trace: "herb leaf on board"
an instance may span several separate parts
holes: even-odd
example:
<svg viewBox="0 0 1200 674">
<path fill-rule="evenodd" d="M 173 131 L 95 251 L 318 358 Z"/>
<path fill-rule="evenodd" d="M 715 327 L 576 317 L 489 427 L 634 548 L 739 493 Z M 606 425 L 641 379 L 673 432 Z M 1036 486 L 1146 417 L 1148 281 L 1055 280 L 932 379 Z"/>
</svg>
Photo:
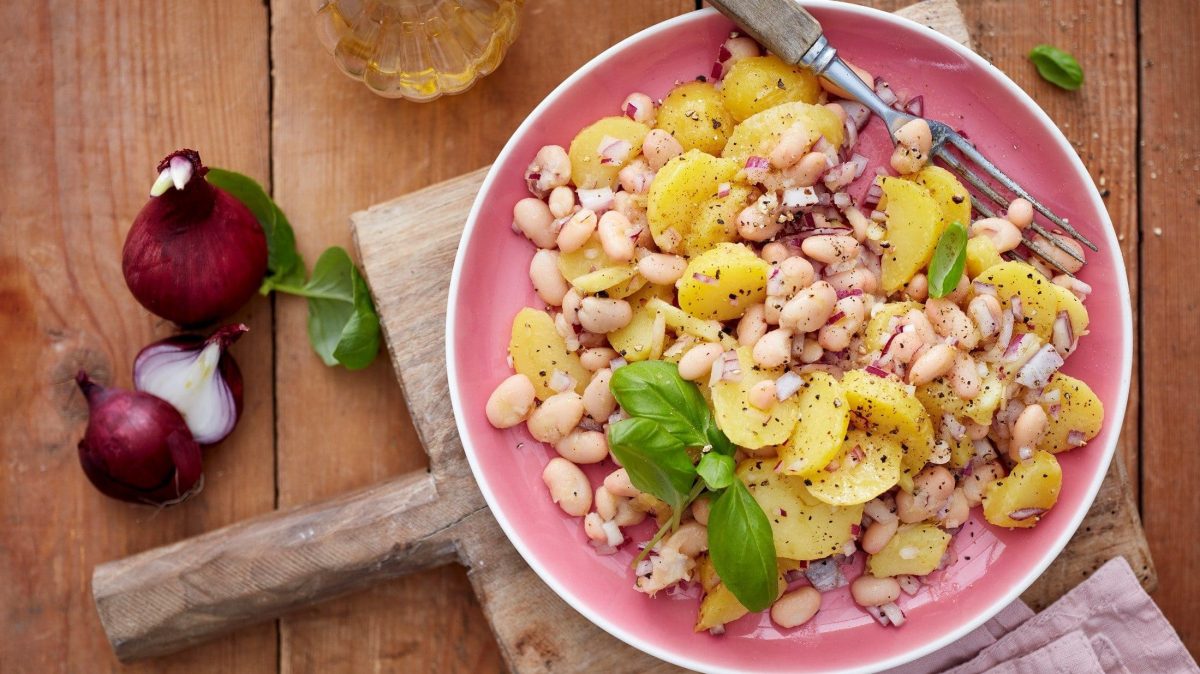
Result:
<svg viewBox="0 0 1200 674">
<path fill-rule="evenodd" d="M 1031 50 L 1029 57 L 1037 69 L 1040 76 L 1051 83 L 1065 90 L 1074 91 L 1079 89 L 1083 83 L 1084 79 L 1082 68 L 1075 58 L 1066 52 L 1048 44 L 1040 44 Z"/>
</svg>

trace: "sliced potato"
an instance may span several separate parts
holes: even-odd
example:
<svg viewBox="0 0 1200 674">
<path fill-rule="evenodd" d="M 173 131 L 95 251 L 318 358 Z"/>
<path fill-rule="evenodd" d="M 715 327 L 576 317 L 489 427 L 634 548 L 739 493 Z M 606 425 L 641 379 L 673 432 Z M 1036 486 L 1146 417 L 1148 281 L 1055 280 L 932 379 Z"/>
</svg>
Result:
<svg viewBox="0 0 1200 674">
<path fill-rule="evenodd" d="M 643 141 L 651 128 L 623 116 L 613 116 L 600 119 L 579 132 L 571 142 L 569 156 L 571 162 L 572 180 L 579 188 L 615 187 L 619 170 L 640 154 Z M 606 158 L 600 153 L 604 146 L 614 141 L 622 141 L 631 145 L 627 154 L 619 160 Z"/>
<path fill-rule="evenodd" d="M 981 383 L 980 393 L 972 400 L 964 400 L 955 393 L 944 377 L 917 387 L 916 396 L 932 416 L 939 418 L 948 413 L 957 418 L 967 418 L 982 425 L 990 425 L 993 417 L 1003 399 L 1004 387 L 997 377 L 990 375 Z"/>
<path fill-rule="evenodd" d="M 869 556 L 867 562 L 867 571 L 874 577 L 891 577 L 899 575 L 925 576 L 935 570 L 940 563 L 951 540 L 951 535 L 934 525 L 927 523 L 900 525 L 896 533 L 880 552 Z"/>
<path fill-rule="evenodd" d="M 709 200 L 716 198 L 720 184 L 730 182 L 739 168 L 736 162 L 712 156 L 698 150 L 693 150 L 671 159 L 658 171 L 650 187 L 647 204 L 647 217 L 655 243 L 665 252 L 684 252 L 684 242 L 691 237 L 692 229 Z"/>
<path fill-rule="evenodd" d="M 884 435 L 867 433 L 861 430 L 855 429 L 849 432 L 840 452 L 835 458 L 837 465 L 835 470 L 819 470 L 809 476 L 811 483 L 809 490 L 814 497 L 826 503 L 837 506 L 847 506 L 866 503 L 890 489 L 897 483 L 900 474 L 902 453 L 899 443 Z"/>
<path fill-rule="evenodd" d="M 691 315 L 703 320 L 729 320 L 741 317 L 750 306 L 764 302 L 766 295 L 766 284 L 770 266 L 744 244 L 722 243 L 712 249 L 691 259 L 683 276 L 677 284 L 679 306 Z"/>
<path fill-rule="evenodd" d="M 602 292 L 608 297 L 618 299 L 626 297 L 641 289 L 646 283 L 645 279 L 636 274 L 636 267 L 624 262 L 616 261 L 606 255 L 598 236 L 594 235 L 585 245 L 578 249 L 569 253 L 560 253 L 558 260 L 559 271 L 580 293 L 589 294 Z M 617 280 L 610 285 L 606 285 L 611 280 Z"/>
<path fill-rule="evenodd" d="M 991 267 L 1004 262 L 995 245 L 989 237 L 982 235 L 978 235 L 969 239 L 967 245 L 965 269 L 968 277 L 974 279 Z"/>
<path fill-rule="evenodd" d="M 722 151 L 722 157 L 734 160 L 740 169 L 749 156 L 766 157 L 779 141 L 783 133 L 795 124 L 802 123 L 836 147 L 840 147 L 844 139 L 843 124 L 836 114 L 824 106 L 798 102 L 780 104 L 751 116 L 736 127 Z"/>
<path fill-rule="evenodd" d="M 701 254 L 724 242 L 733 242 L 737 237 L 737 220 L 739 213 L 749 204 L 753 191 L 743 184 L 732 184 L 726 197 L 714 196 L 704 203 L 691 227 L 684 236 L 681 246 L 681 252 L 689 257 Z"/>
<path fill-rule="evenodd" d="M 666 325 L 676 330 L 681 331 L 706 341 L 721 343 L 730 348 L 729 343 L 737 344 L 721 331 L 721 324 L 714 320 L 708 321 L 695 318 L 677 307 L 658 298 L 650 299 L 649 305 L 652 309 L 664 315 Z"/>
<path fill-rule="evenodd" d="M 990 483 L 985 489 L 983 504 L 985 518 L 991 524 L 1008 528 L 1029 528 L 1035 526 L 1043 514 L 1055 505 L 1061 490 L 1062 478 L 1061 467 L 1052 453 L 1038 450 L 1031 459 L 1018 463 L 1009 474 Z"/>
<path fill-rule="evenodd" d="M 840 552 L 846 543 L 853 540 L 852 526 L 860 524 L 863 510 L 861 505 L 842 507 L 826 504 L 813 497 L 805 486 L 805 478 L 784 475 L 774 471 L 774 460 L 746 460 L 739 465 L 737 473 L 770 521 L 777 556 L 804 561 L 820 559 Z"/>
<path fill-rule="evenodd" d="M 711 83 L 692 81 L 676 85 L 663 100 L 658 112 L 656 126 L 670 133 L 687 150 L 698 150 L 715 155 L 721 152 L 734 128 L 734 120 L 726 108 L 721 95 Z"/>
<path fill-rule="evenodd" d="M 942 215 L 941 208 L 928 189 L 912 181 L 893 177 L 883 178 L 882 186 L 886 202 L 887 224 L 884 242 L 886 246 L 882 259 L 882 284 L 885 291 L 890 294 L 904 287 L 914 275 L 927 267 L 942 231 Z"/>
<path fill-rule="evenodd" d="M 1015 329 L 1019 332 L 1032 332 L 1045 342 L 1049 339 L 1058 308 L 1059 295 L 1051 288 L 1054 284 L 1029 264 L 1013 261 L 1006 261 L 989 268 L 975 280 L 993 285 L 1005 311 L 1010 309 L 1013 298 L 1020 297 L 1022 320 L 1016 323 Z"/>
<path fill-rule="evenodd" d="M 791 437 L 778 451 L 783 464 L 781 470 L 786 474 L 803 476 L 822 470 L 840 451 L 848 428 L 850 407 L 840 382 L 827 373 L 817 371 L 806 376 L 804 386 L 798 394 L 799 420 Z"/>
<path fill-rule="evenodd" d="M 939 166 L 930 164 L 909 177 L 918 184 L 926 188 L 938 204 L 941 215 L 940 228 L 943 232 L 950 223 L 957 222 L 969 228 L 971 221 L 971 205 L 970 196 L 964 185 L 949 171 Z"/>
<path fill-rule="evenodd" d="M 1058 409 L 1054 409 L 1054 405 L 1046 405 L 1048 413 L 1048 424 L 1046 432 L 1038 444 L 1038 450 L 1054 453 L 1066 451 L 1089 441 L 1099 433 L 1103 426 L 1104 413 L 1103 404 L 1086 383 L 1073 377 L 1060 373 L 1054 373 L 1043 392 L 1043 397 L 1053 391 L 1059 391 Z M 1070 434 L 1075 431 L 1075 437 Z"/>
<path fill-rule="evenodd" d="M 548 385 L 555 370 L 563 372 L 575 381 L 575 391 L 582 395 L 591 377 L 591 373 L 584 368 L 576 354 L 567 350 L 564 339 L 558 332 L 550 315 L 545 312 L 530 308 L 522 308 L 513 320 L 509 349 L 515 371 L 528 377 L 533 384 L 538 399 L 545 400 L 557 392 Z"/>
<path fill-rule="evenodd" d="M 904 455 L 901 469 L 903 473 L 910 476 L 920 471 L 932 456 L 933 448 L 933 428 L 928 413 L 914 394 L 910 393 L 905 385 L 889 378 L 878 377 L 861 370 L 851 370 L 843 376 L 842 383 L 853 412 L 866 423 L 868 430 L 878 436 L 891 437 L 899 442 Z"/>
<path fill-rule="evenodd" d="M 821 91 L 819 81 L 810 69 L 789 64 L 774 55 L 757 56 L 739 59 L 723 78 L 721 93 L 726 108 L 738 123 L 755 114 L 784 103 L 797 101 L 813 104 L 818 101 Z"/>
<path fill-rule="evenodd" d="M 655 321 L 662 313 L 647 305 L 654 299 L 669 302 L 673 297 L 671 287 L 648 285 L 626 299 L 633 310 L 633 316 L 629 324 L 607 335 L 612 348 L 616 349 L 629 363 L 644 360 L 649 357 L 655 345 L 656 333 Z"/>
<path fill-rule="evenodd" d="M 766 412 L 755 407 L 749 403 L 749 391 L 759 382 L 776 379 L 787 370 L 783 367 L 770 369 L 760 368 L 754 364 L 749 346 L 736 349 L 741 369 L 741 376 L 739 381 L 716 381 L 711 386 L 714 410 L 717 425 L 734 444 L 750 449 L 783 443 L 791 434 L 797 422 L 800 404 L 797 396 L 777 402 Z"/>
<path fill-rule="evenodd" d="M 1057 312 L 1066 312 L 1071 323 L 1073 335 L 1078 338 L 1086 334 L 1090 321 L 1088 312 L 1082 301 L 1067 289 L 1052 282 L 1049 287 L 1056 294 L 1058 302 Z"/>
</svg>

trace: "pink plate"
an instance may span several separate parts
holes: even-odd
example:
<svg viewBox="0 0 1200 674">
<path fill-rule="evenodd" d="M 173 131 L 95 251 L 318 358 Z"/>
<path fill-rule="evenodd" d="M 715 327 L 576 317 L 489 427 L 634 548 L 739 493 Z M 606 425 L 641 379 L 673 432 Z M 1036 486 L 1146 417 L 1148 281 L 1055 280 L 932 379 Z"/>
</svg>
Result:
<svg viewBox="0 0 1200 674">
<path fill-rule="evenodd" d="M 1081 277 L 1095 289 L 1087 304 L 1094 326 L 1064 370 L 1088 382 L 1106 406 L 1103 432 L 1087 446 L 1060 456 L 1065 479 L 1058 505 L 1034 530 L 1008 531 L 992 528 L 978 515 L 954 539 L 959 561 L 944 571 L 938 581 L 899 601 L 909 620 L 900 628 L 882 628 L 852 603 L 845 589 L 828 594 L 817 618 L 798 629 L 779 630 L 765 614 L 750 615 L 730 625 L 725 635 L 694 634 L 697 595 L 650 598 L 634 591 L 629 563 L 635 547 L 628 543 L 614 556 L 599 557 L 587 543 L 580 520 L 565 516 L 549 498 L 539 475 L 554 451 L 532 440 L 522 428 L 499 432 L 488 424 L 483 409 L 491 390 L 510 373 L 505 360 L 511 320 L 520 307 L 539 305 L 526 273 L 535 248 L 510 229 L 512 204 L 527 194 L 522 175 L 533 154 L 544 144 L 568 145 L 575 132 L 601 116 L 613 115 L 628 92 L 643 91 L 656 98 L 665 95 L 674 82 L 708 74 L 718 46 L 732 28 L 728 20 L 711 10 L 686 14 L 638 33 L 596 57 L 550 94 L 518 129 L 495 162 L 471 211 L 453 272 L 447 319 L 447 359 L 450 390 L 461 439 L 483 494 L 509 538 L 539 576 L 567 602 L 601 628 L 641 650 L 686 668 L 725 672 L 872 671 L 900 665 L 958 639 L 1008 605 L 1042 573 L 1074 533 L 1097 492 L 1113 454 L 1126 403 L 1131 364 L 1131 321 L 1126 274 L 1109 218 L 1085 168 L 1051 120 L 1009 79 L 974 53 L 923 26 L 874 10 L 836 2 L 805 2 L 822 23 L 831 42 L 850 60 L 887 79 L 900 94 L 925 96 L 926 114 L 963 128 L 982 151 L 1100 245 Z M 866 131 L 874 166 L 890 147 L 877 119 Z M 608 463 L 587 470 L 595 485 L 614 465 Z"/>
</svg>

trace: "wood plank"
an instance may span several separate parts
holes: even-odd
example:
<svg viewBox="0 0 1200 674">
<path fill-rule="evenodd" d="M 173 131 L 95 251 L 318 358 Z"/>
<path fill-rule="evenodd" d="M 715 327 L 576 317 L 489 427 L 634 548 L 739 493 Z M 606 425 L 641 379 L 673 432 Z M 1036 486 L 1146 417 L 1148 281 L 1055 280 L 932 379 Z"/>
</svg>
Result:
<svg viewBox="0 0 1200 674">
<path fill-rule="evenodd" d="M 1143 35 L 1140 65 L 1142 125 L 1141 164 L 1141 265 L 1147 272 L 1144 277 L 1142 354 L 1143 358 L 1142 479 L 1143 511 L 1151 548 L 1159 561 L 1163 591 L 1154 597 L 1193 655 L 1200 658 L 1200 581 L 1196 574 L 1195 553 L 1200 524 L 1195 516 L 1196 490 L 1200 483 L 1200 458 L 1194 442 L 1200 431 L 1200 383 L 1192 373 L 1200 359 L 1200 344 L 1193 333 L 1200 322 L 1191 257 L 1200 246 L 1200 233 L 1194 225 L 1194 213 L 1200 202 L 1200 130 L 1191 116 L 1200 95 L 1200 53 L 1194 43 L 1200 28 L 1200 5 L 1184 0 L 1156 0 L 1139 3 Z"/>
<path fill-rule="evenodd" d="M 606 5 L 604 13 L 570 0 L 543 0 L 524 7 L 522 34 L 503 66 L 468 93 L 423 105 L 381 99 L 341 75 L 319 44 L 307 3 L 273 1 L 275 196 L 292 219 L 302 251 L 311 262 L 327 245 L 350 243 L 345 214 L 388 197 L 461 173 L 490 161 L 530 109 L 575 68 L 617 40 L 641 28 L 694 6 L 690 0 L 623 0 Z M 425 460 L 385 357 L 366 372 L 350 373 L 326 369 L 307 347 L 304 303 L 285 298 L 277 302 L 279 503 L 281 507 L 329 496 L 422 466 Z M 377 667 L 413 671 L 491 671 L 500 669 L 499 655 L 460 568 L 446 568 L 384 585 L 372 593 L 343 600 L 281 622 L 282 671 L 363 671 Z M 322 411 L 321 424 L 312 423 L 313 411 Z"/>
<path fill-rule="evenodd" d="M 205 456 L 206 486 L 202 495 L 187 504 L 162 511 L 109 500 L 89 485 L 79 467 L 75 445 L 82 434 L 87 410 L 71 378 L 83 366 L 103 380 L 129 387 L 131 361 L 143 345 L 173 329 L 143 310 L 126 290 L 119 265 L 124 235 L 146 196 L 158 159 L 178 146 L 198 147 L 207 162 L 266 177 L 268 169 L 267 16 L 261 4 L 223 0 L 205 3 L 119 2 L 4 3 L 0 8 L 0 57 L 9 65 L 0 81 L 0 157 L 0 327 L 5 335 L 0 402 L 6 412 L 0 435 L 0 608 L 0 668 L 13 672 L 275 672 L 275 626 L 267 624 L 211 644 L 207 649 L 128 668 L 117 665 L 92 606 L 89 581 L 93 565 L 268 511 L 273 507 L 272 319 L 269 302 L 258 298 L 236 318 L 250 324 L 251 332 L 236 347 L 247 382 L 246 411 L 235 435 Z"/>
</svg>

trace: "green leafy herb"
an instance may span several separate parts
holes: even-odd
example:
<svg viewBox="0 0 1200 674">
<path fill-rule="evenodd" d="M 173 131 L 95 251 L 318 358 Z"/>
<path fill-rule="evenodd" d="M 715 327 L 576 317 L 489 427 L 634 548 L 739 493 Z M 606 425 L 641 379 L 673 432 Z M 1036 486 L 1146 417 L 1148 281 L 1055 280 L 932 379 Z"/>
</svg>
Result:
<svg viewBox="0 0 1200 674">
<path fill-rule="evenodd" d="M 717 490 L 726 488 L 734 481 L 735 477 L 734 473 L 735 463 L 732 457 L 714 452 L 708 452 L 703 454 L 695 470 L 710 490 Z"/>
<path fill-rule="evenodd" d="M 617 422 L 609 427 L 608 438 L 611 452 L 627 471 L 634 486 L 663 500 L 677 513 L 686 505 L 696 477 L 696 470 L 683 442 L 663 428 L 659 423 L 647 418 L 634 417 Z"/>
<path fill-rule="evenodd" d="M 631 364 L 614 371 L 610 385 L 611 391 L 623 409 L 632 417 L 639 417 L 656 421 L 669 433 L 689 447 L 702 447 L 708 445 L 721 454 L 733 455 L 734 446 L 718 428 L 707 404 L 694 383 L 685 380 L 679 376 L 677 365 L 668 362 L 649 360 Z"/>
<path fill-rule="evenodd" d="M 928 268 L 929 295 L 938 298 L 943 297 L 954 291 L 962 275 L 966 258 L 967 230 L 960 222 L 952 222 L 940 236 Z"/>
<path fill-rule="evenodd" d="M 1071 91 L 1078 90 L 1083 83 L 1084 77 L 1082 69 L 1078 62 L 1068 53 L 1050 45 L 1042 44 L 1032 48 L 1028 58 L 1033 62 L 1042 78 L 1061 88 Z"/>
<path fill-rule="evenodd" d="M 268 242 L 268 273 L 259 290 L 264 295 L 274 291 L 301 296 L 309 300 L 308 332 L 313 348 L 328 366 L 341 365 L 351 370 L 365 368 L 375 359 L 380 346 L 379 321 L 365 281 L 345 250 L 339 247 L 331 247 L 322 254 L 308 280 L 304 260 L 296 249 L 294 233 L 285 215 L 256 181 L 242 174 L 218 168 L 210 168 L 205 178 L 212 184 L 225 190 L 247 206 L 262 226 Z"/>
<path fill-rule="evenodd" d="M 753 612 L 764 610 L 777 598 L 779 592 L 776 554 L 770 524 L 765 514 L 741 481 L 735 479 L 718 497 L 712 505 L 708 525 L 708 536 L 711 560 L 723 583 L 746 608 Z"/>
</svg>

